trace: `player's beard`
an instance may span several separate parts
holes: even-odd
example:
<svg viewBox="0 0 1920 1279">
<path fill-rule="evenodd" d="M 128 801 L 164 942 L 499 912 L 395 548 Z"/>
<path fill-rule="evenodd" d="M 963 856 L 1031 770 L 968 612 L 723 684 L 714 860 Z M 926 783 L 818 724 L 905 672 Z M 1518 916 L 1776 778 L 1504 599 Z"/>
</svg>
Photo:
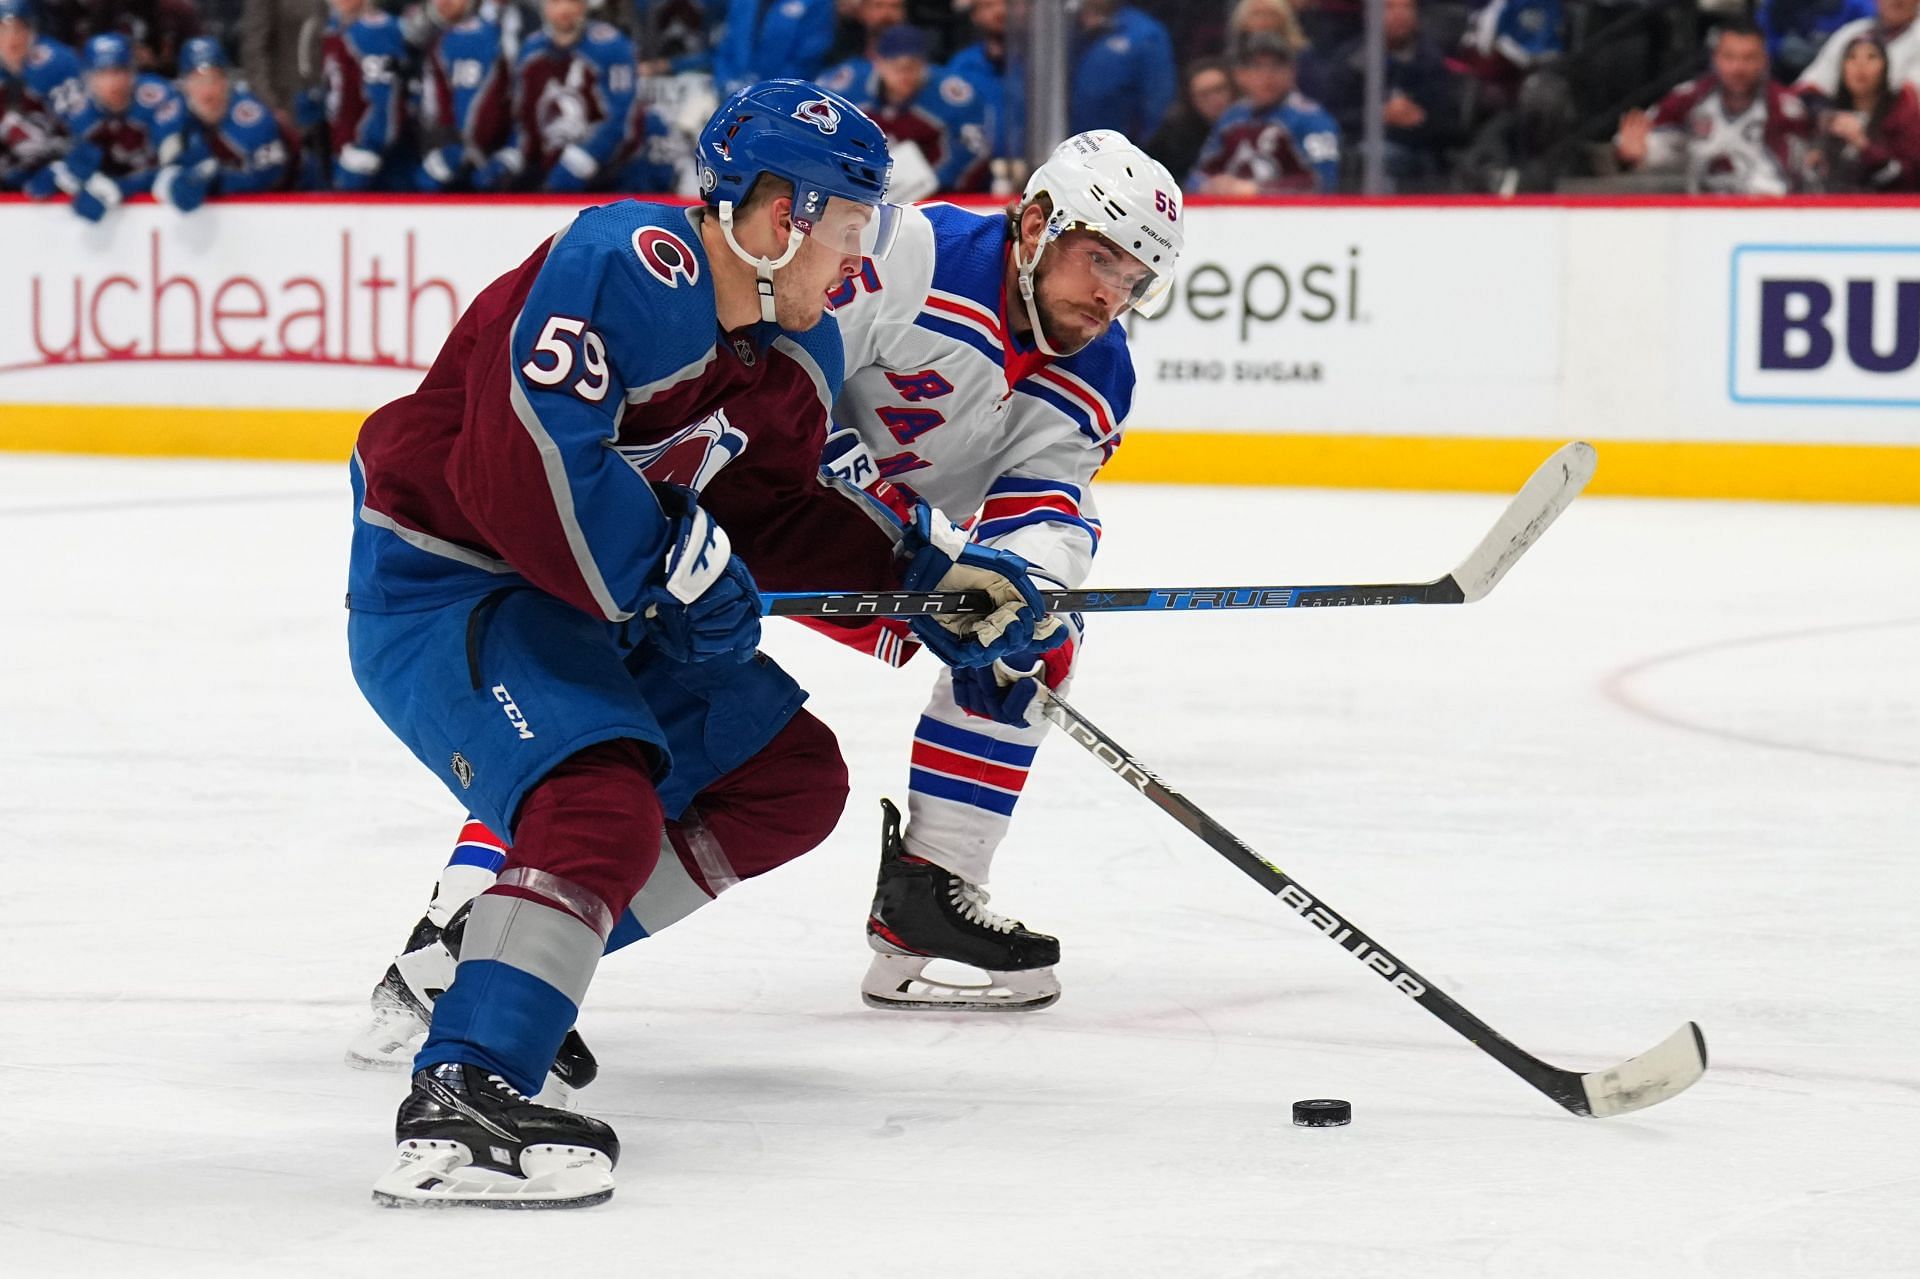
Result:
<svg viewBox="0 0 1920 1279">
<path fill-rule="evenodd" d="M 1039 318 L 1049 345 L 1064 355 L 1076 354 L 1106 331 L 1111 321 L 1093 301 L 1073 299 L 1052 287 L 1056 282 L 1044 257 L 1035 273 L 1035 296 Z"/>
</svg>

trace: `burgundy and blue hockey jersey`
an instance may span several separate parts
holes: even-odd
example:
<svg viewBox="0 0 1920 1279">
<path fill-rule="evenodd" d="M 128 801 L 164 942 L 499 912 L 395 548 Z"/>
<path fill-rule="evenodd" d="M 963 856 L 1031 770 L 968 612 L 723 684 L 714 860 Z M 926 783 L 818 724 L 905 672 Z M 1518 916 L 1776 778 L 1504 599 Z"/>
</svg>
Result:
<svg viewBox="0 0 1920 1279">
<path fill-rule="evenodd" d="M 148 73 L 136 77 L 130 104 L 124 112 L 111 112 L 90 96 L 71 126 L 75 139 L 97 148 L 100 156 L 98 171 L 115 182 L 123 196 L 143 193 L 150 188 L 159 169 L 174 160 L 184 144 L 183 132 L 188 114 L 183 99 L 168 81 Z"/>
<path fill-rule="evenodd" d="M 576 42 L 562 46 L 543 30 L 526 42 L 514 70 L 512 139 L 506 153 L 534 183 L 555 190 L 575 191 L 611 185 L 619 168 L 645 148 L 649 125 L 645 106 L 637 97 L 635 53 L 630 39 L 612 24 L 591 21 Z"/>
<path fill-rule="evenodd" d="M 989 104 L 969 79 L 934 67 L 922 89 L 909 104 L 895 105 L 883 101 L 883 90 L 878 73 L 870 73 L 865 81 L 843 92 L 883 129 L 891 144 L 914 143 L 934 173 L 941 192 L 955 193 L 978 192 L 987 190 L 995 126 Z"/>
<path fill-rule="evenodd" d="M 511 123 L 512 77 L 500 24 L 477 16 L 436 32 L 424 52 L 416 91 L 415 118 L 425 152 L 422 164 L 428 186 L 444 188 L 457 180 L 464 168 L 482 165 L 507 142 Z"/>
<path fill-rule="evenodd" d="M 371 9 L 349 25 L 331 17 L 322 44 L 322 64 L 327 87 L 326 110 L 334 167 L 334 185 L 346 190 L 366 190 L 379 180 L 389 152 L 401 140 L 405 102 L 402 79 L 408 52 L 399 24 L 387 14 Z"/>
<path fill-rule="evenodd" d="M 1321 106 L 1297 92 L 1271 107 L 1259 110 L 1244 100 L 1235 104 L 1216 121 L 1187 184 L 1198 190 L 1209 177 L 1223 174 L 1253 181 L 1264 195 L 1337 190 L 1339 174 L 1339 137 L 1337 123 Z"/>
<path fill-rule="evenodd" d="M 87 106 L 77 57 L 68 46 L 42 36 L 32 44 L 17 75 L 0 64 L 0 190 L 18 187 L 36 170 L 59 156 L 71 134 L 71 124 Z"/>
<path fill-rule="evenodd" d="M 712 280 L 695 210 L 625 201 L 584 211 L 559 235 L 481 293 L 463 315 L 417 391 L 378 410 L 361 430 L 352 463 L 359 505 L 350 583 L 351 607 L 379 613 L 429 607 L 525 582 L 612 623 L 631 619 L 665 548 L 669 527 L 649 482 L 672 481 L 694 488 L 763 587 L 873 589 L 897 585 L 891 542 L 854 503 L 819 482 L 817 466 L 842 374 L 842 342 L 832 316 L 802 334 L 763 324 L 730 333 L 718 329 Z"/>
<path fill-rule="evenodd" d="M 291 177 L 290 150 L 273 114 L 260 100 L 238 83 L 231 90 L 225 117 L 211 126 L 188 111 L 182 135 L 184 143 L 175 162 L 183 169 L 206 169 L 220 194 L 243 194 L 281 189 Z"/>
</svg>

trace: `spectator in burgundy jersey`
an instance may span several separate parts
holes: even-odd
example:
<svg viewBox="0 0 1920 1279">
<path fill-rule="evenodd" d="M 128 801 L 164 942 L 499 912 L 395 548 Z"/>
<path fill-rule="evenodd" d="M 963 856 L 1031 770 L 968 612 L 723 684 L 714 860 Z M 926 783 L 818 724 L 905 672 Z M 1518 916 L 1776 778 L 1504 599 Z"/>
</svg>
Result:
<svg viewBox="0 0 1920 1279">
<path fill-rule="evenodd" d="M 1242 97 L 1219 118 L 1186 182 L 1188 189 L 1212 195 L 1240 197 L 1334 191 L 1339 181 L 1340 140 L 1338 126 L 1322 106 L 1297 92 L 1294 54 L 1281 36 L 1270 33 L 1250 35 L 1236 52 L 1233 75 Z"/>
<path fill-rule="evenodd" d="M 899 25 L 885 31 L 875 45 L 874 93 L 854 99 L 889 138 L 889 151 L 895 165 L 893 180 L 903 199 L 938 193 L 985 191 L 989 175 L 991 116 L 988 105 L 967 78 L 930 66 L 931 37 L 918 27 Z M 906 196 L 910 186 L 918 189 L 915 196 Z"/>
<path fill-rule="evenodd" d="M 1920 96 L 1912 86 L 1892 84 L 1886 47 L 1872 36 L 1857 36 L 1847 48 L 1842 62 L 1840 92 L 1832 99 L 1830 111 L 1823 116 L 1816 149 L 1809 164 L 1826 190 L 1837 192 L 1920 192 Z"/>
<path fill-rule="evenodd" d="M 1183 182 L 1194 166 L 1213 127 L 1234 101 L 1235 93 L 1229 64 L 1221 58 L 1203 58 L 1195 61 L 1187 69 L 1183 101 L 1169 114 L 1165 123 L 1144 145 L 1144 149 Z"/>
<path fill-rule="evenodd" d="M 1711 72 L 1670 92 L 1653 112 L 1630 111 L 1622 118 L 1615 141 L 1616 156 L 1625 167 L 1656 172 L 1685 172 L 1690 192 L 1779 196 L 1795 189 L 1802 178 L 1811 123 L 1803 101 L 1768 78 L 1768 55 L 1761 31 L 1751 22 L 1737 21 L 1724 25 L 1713 39 Z"/>
</svg>

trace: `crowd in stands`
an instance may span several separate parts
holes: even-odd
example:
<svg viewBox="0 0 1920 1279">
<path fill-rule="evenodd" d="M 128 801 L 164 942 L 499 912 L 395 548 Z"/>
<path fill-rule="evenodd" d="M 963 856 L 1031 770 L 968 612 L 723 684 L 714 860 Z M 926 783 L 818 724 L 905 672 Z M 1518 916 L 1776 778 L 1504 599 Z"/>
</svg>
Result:
<svg viewBox="0 0 1920 1279">
<path fill-rule="evenodd" d="M 724 92 L 766 76 L 809 77 L 859 103 L 892 138 L 899 196 L 1012 192 L 1023 176 L 1027 79 L 1022 49 L 1027 0 L 69 0 L 0 0 L 0 188 L 67 203 L 92 220 L 140 191 L 187 211 L 218 195 L 275 190 L 696 193 L 690 138 Z M 1920 0 L 1385 0 L 1384 174 L 1395 192 L 1618 188 L 1750 194 L 1920 191 Z M 1361 183 L 1367 75 L 1361 0 L 1076 0 L 1068 59 L 1068 129 L 1115 128 L 1141 141 L 1196 193 L 1245 196 L 1353 191 Z"/>
</svg>

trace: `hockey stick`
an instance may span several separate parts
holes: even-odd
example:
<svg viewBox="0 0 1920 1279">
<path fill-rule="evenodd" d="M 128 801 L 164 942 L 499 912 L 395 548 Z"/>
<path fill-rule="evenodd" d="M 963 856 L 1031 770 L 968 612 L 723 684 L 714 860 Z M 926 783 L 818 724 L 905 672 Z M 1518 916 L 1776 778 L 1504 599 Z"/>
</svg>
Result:
<svg viewBox="0 0 1920 1279">
<path fill-rule="evenodd" d="M 1173 789 L 1044 685 L 1038 695 L 1043 714 L 1106 766 L 1335 943 L 1540 1092 L 1578 1116 L 1607 1117 L 1641 1109 L 1672 1097 L 1699 1081 L 1707 1066 L 1706 1046 L 1700 1027 L 1691 1021 L 1649 1051 L 1613 1067 L 1584 1074 L 1552 1066 L 1523 1051 L 1383 948 Z"/>
<path fill-rule="evenodd" d="M 1451 573 L 1428 582 L 1399 584 L 1125 588 L 1043 592 L 1049 612 L 1188 611 L 1382 605 L 1471 603 L 1485 597 L 1580 492 L 1593 473 L 1597 458 L 1591 444 L 1575 441 L 1560 448 L 1533 473 L 1483 539 Z M 985 613 L 994 607 L 985 592 L 762 592 L 763 611 L 767 616 L 868 617 Z"/>
</svg>

